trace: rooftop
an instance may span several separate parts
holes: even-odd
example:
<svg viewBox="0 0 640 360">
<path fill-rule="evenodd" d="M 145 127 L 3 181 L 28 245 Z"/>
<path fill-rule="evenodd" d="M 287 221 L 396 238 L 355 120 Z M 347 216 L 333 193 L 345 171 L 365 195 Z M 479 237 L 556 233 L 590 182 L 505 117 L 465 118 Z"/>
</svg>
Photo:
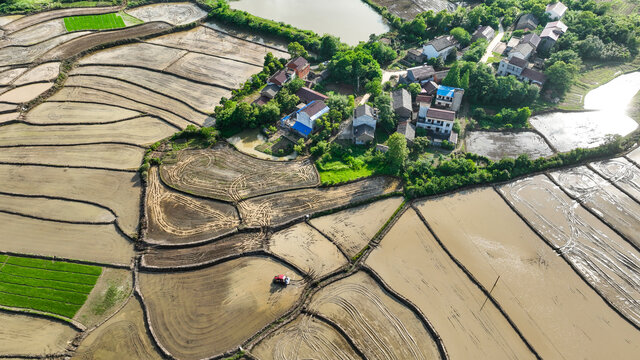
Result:
<svg viewBox="0 0 640 360">
<path fill-rule="evenodd" d="M 546 25 L 545 29 L 548 28 L 556 28 L 563 32 L 563 33 L 567 31 L 568 30 L 568 26 L 561 21 L 556 21 L 550 22 Z"/>
<path fill-rule="evenodd" d="M 397 132 L 403 135 L 404 135 L 407 140 L 412 141 L 415 139 L 415 129 L 414 125 L 411 124 L 410 121 L 403 121 L 399 123 L 397 128 Z"/>
<path fill-rule="evenodd" d="M 454 97 L 454 93 L 456 88 L 442 85 L 440 86 L 439 87 L 437 93 L 438 96 L 453 97 Z"/>
<path fill-rule="evenodd" d="M 473 38 L 478 38 L 482 36 L 486 39 L 495 35 L 495 31 L 492 27 L 488 26 L 484 25 L 486 26 L 481 26 L 476 29 L 473 34 Z"/>
<path fill-rule="evenodd" d="M 444 36 L 437 37 L 428 42 L 425 46 L 431 45 L 438 52 L 449 47 L 457 44 L 457 43 L 452 35 L 442 35 Z"/>
<path fill-rule="evenodd" d="M 266 86 L 262 89 L 261 94 L 269 98 L 273 98 L 279 92 L 280 88 L 281 87 L 275 84 L 271 84 Z"/>
<path fill-rule="evenodd" d="M 423 80 L 431 77 L 434 76 L 435 72 L 434 68 L 432 66 L 428 65 L 423 65 L 421 66 L 420 66 L 408 69 L 407 71 L 408 75 L 410 72 L 412 76 L 417 80 Z"/>
<path fill-rule="evenodd" d="M 556 3 L 547 5 L 546 10 L 546 12 L 550 12 L 553 11 L 561 16 L 563 16 L 566 10 L 567 10 L 567 6 L 566 6 L 560 2 L 558 2 Z"/>
<path fill-rule="evenodd" d="M 420 104 L 421 103 L 426 103 L 430 104 L 432 101 L 432 96 L 426 95 L 418 95 L 416 98 L 416 103 Z"/>
<path fill-rule="evenodd" d="M 541 40 L 541 39 L 537 34 L 533 33 L 529 33 L 529 34 L 524 35 L 520 41 L 521 44 L 527 43 L 531 45 L 535 48 L 537 48 Z"/>
<path fill-rule="evenodd" d="M 309 135 L 312 131 L 312 129 L 306 125 L 301 122 L 295 122 L 292 128 L 305 136 L 305 137 Z"/>
<path fill-rule="evenodd" d="M 281 69 L 268 79 L 268 82 L 280 85 L 283 85 L 286 81 L 288 77 L 288 75 L 286 69 Z"/>
<path fill-rule="evenodd" d="M 423 85 L 423 89 L 428 93 L 426 94 L 433 94 L 438 88 L 439 87 L 438 84 L 433 81 L 429 81 Z"/>
<path fill-rule="evenodd" d="M 411 110 L 411 94 L 405 89 L 400 89 L 392 92 L 392 99 L 393 109 L 396 110 L 401 108 L 405 108 Z"/>
<path fill-rule="evenodd" d="M 513 65 L 523 69 L 527 67 L 528 65 L 528 61 L 525 60 L 517 57 L 513 57 L 507 62 L 511 65 Z"/>
<path fill-rule="evenodd" d="M 327 99 L 328 98 L 327 96 L 323 94 L 313 90 L 307 87 L 302 87 L 296 92 L 296 96 L 298 96 L 302 102 L 307 103 L 309 103 L 315 100 L 319 100 L 323 101 Z"/>
<path fill-rule="evenodd" d="M 299 56 L 287 62 L 287 67 L 294 69 L 297 69 L 306 67 L 310 63 L 303 57 Z"/>
<path fill-rule="evenodd" d="M 453 111 L 439 109 L 433 108 L 429 108 L 427 112 L 427 117 L 433 119 L 449 121 L 451 121 L 455 120 L 455 112 Z"/>
<path fill-rule="evenodd" d="M 368 105 L 364 104 L 357 107 L 354 112 L 354 117 L 357 118 L 366 115 L 373 117 L 374 116 L 373 109 L 373 108 Z"/>
<path fill-rule="evenodd" d="M 522 71 L 521 76 L 526 78 L 532 81 L 535 81 L 543 84 L 546 80 L 546 76 L 542 73 L 541 72 L 526 68 Z"/>
<path fill-rule="evenodd" d="M 320 112 L 328 106 L 322 101 L 312 101 L 306 106 L 302 109 L 301 108 L 301 112 L 303 112 L 312 117 Z"/>
<path fill-rule="evenodd" d="M 508 41 L 507 46 L 507 47 L 512 48 L 518 45 L 519 44 L 521 39 L 517 37 L 513 37 Z"/>
<path fill-rule="evenodd" d="M 530 56 L 533 52 L 534 48 L 531 44 L 527 43 L 521 43 L 516 46 L 511 52 L 517 52 L 521 54 L 526 58 Z"/>
<path fill-rule="evenodd" d="M 536 17 L 532 14 L 526 14 L 521 16 L 517 23 L 516 28 L 517 29 L 527 29 L 527 28 L 531 30 L 535 29 L 539 23 L 539 22 Z"/>
<path fill-rule="evenodd" d="M 369 138 L 373 139 L 375 135 L 375 129 L 372 127 L 368 125 L 364 124 L 357 126 L 354 129 L 354 136 L 357 137 L 365 136 Z"/>
</svg>

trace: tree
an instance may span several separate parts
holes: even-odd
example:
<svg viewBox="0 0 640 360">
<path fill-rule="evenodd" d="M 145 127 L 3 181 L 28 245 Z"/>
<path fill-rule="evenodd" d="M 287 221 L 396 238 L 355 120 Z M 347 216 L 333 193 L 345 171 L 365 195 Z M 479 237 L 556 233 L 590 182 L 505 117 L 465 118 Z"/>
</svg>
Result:
<svg viewBox="0 0 640 360">
<path fill-rule="evenodd" d="M 331 72 L 331 76 L 334 80 L 345 83 L 350 83 L 356 86 L 356 91 L 359 91 L 360 87 L 369 81 L 382 78 L 382 72 L 379 64 L 369 53 L 362 49 L 356 50 L 348 50 L 337 53 L 331 60 L 328 67 Z"/>
<path fill-rule="evenodd" d="M 460 69 L 458 65 L 459 64 L 454 64 L 443 81 L 442 82 L 443 85 L 448 86 L 455 87 L 459 87 L 460 85 Z"/>
<path fill-rule="evenodd" d="M 387 64 L 394 60 L 397 56 L 397 52 L 392 48 L 378 41 L 374 42 L 362 43 L 355 48 L 361 48 L 367 51 L 377 61 L 381 64 Z"/>
<path fill-rule="evenodd" d="M 382 93 L 382 86 L 380 82 L 380 80 L 376 79 L 373 80 L 368 82 L 365 86 L 365 91 L 370 94 L 374 99 Z"/>
<path fill-rule="evenodd" d="M 299 97 L 294 94 L 291 94 L 285 87 L 276 94 L 275 99 L 278 103 L 280 107 L 283 112 L 287 113 L 295 108 L 295 107 L 300 101 Z"/>
<path fill-rule="evenodd" d="M 388 138 L 387 142 L 389 149 L 386 154 L 386 158 L 389 165 L 393 170 L 398 171 L 402 169 L 404 165 L 409 152 L 407 148 L 407 144 L 406 139 L 403 135 L 398 133 L 394 133 Z"/>
<path fill-rule="evenodd" d="M 471 35 L 464 29 L 460 27 L 456 27 L 451 30 L 450 33 L 460 44 L 463 48 L 464 47 L 468 46 L 471 40 Z"/>
<path fill-rule="evenodd" d="M 284 87 L 290 94 L 294 94 L 298 92 L 305 85 L 305 81 L 302 79 L 296 77 L 286 84 Z"/>
<path fill-rule="evenodd" d="M 340 38 L 330 35 L 326 34 L 320 39 L 321 43 L 319 52 L 323 59 L 328 59 L 332 57 L 337 53 L 340 48 Z"/>
<path fill-rule="evenodd" d="M 578 73 L 578 67 L 572 64 L 568 64 L 563 61 L 559 61 L 547 68 L 544 72 L 547 78 L 546 87 L 550 89 L 558 96 L 563 96 L 569 89 L 572 85 Z"/>
<path fill-rule="evenodd" d="M 407 88 L 411 95 L 414 101 L 418 94 L 419 95 L 422 90 L 422 87 L 417 83 L 410 83 Z"/>
<path fill-rule="evenodd" d="M 304 57 L 308 57 L 308 53 L 304 47 L 304 46 L 297 42 L 290 42 L 288 46 L 288 52 L 291 56 L 293 58 L 300 56 Z"/>
<path fill-rule="evenodd" d="M 470 70 L 467 70 L 462 77 L 459 84 L 459 87 L 466 90 L 469 88 L 470 74 Z"/>
<path fill-rule="evenodd" d="M 385 131 L 389 132 L 394 131 L 396 127 L 396 123 L 393 110 L 391 107 L 391 97 L 387 94 L 382 94 L 374 100 L 374 105 L 378 110 L 378 116 L 380 124 Z"/>
</svg>

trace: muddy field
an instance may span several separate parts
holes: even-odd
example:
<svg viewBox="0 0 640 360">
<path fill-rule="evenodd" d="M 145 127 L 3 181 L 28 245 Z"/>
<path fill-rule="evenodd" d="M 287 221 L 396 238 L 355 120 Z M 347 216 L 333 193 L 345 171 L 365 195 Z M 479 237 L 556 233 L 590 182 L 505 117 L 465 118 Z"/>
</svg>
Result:
<svg viewBox="0 0 640 360">
<path fill-rule="evenodd" d="M 174 245 L 196 243 L 215 238 L 233 231 L 240 222 L 235 207 L 226 203 L 211 200 L 207 200 L 188 196 L 168 188 L 162 183 L 159 177 L 157 168 L 153 167 L 149 171 L 147 183 L 146 208 L 148 227 L 144 238 L 146 242 L 154 244 Z"/>
<path fill-rule="evenodd" d="M 617 158 L 594 163 L 590 164 L 595 171 L 605 178 L 614 183 L 622 189 L 635 200 L 640 201 L 640 169 L 636 165 L 624 158 Z"/>
<path fill-rule="evenodd" d="M 346 264 L 348 260 L 344 256 L 335 245 L 307 224 L 301 223 L 280 231 L 273 234 L 270 238 L 268 244 L 269 250 L 294 264 L 313 278 L 321 277 L 333 271 Z"/>
<path fill-rule="evenodd" d="M 95 359 L 116 360 L 121 360 L 124 353 L 135 359 L 148 360 L 159 360 L 163 358 L 157 351 L 151 340 L 145 327 L 143 310 L 137 298 L 133 297 L 128 300 L 126 305 L 116 315 L 92 332 L 81 343 L 72 359 L 89 360 Z"/>
<path fill-rule="evenodd" d="M 363 272 L 359 272 L 346 278 L 333 283 L 324 288 L 315 294 L 309 306 L 309 310 L 313 313 L 318 313 L 327 318 L 345 331 L 367 358 L 404 359 L 436 359 L 440 357 L 436 344 L 418 316 L 383 290 L 370 276 Z"/>
<path fill-rule="evenodd" d="M 141 265 L 146 268 L 156 269 L 167 268 L 193 268 L 214 263 L 226 258 L 265 249 L 266 238 L 264 234 L 256 232 L 235 234 L 213 242 L 198 246 L 172 249 L 163 249 L 151 248 L 145 251 L 141 258 Z"/>
<path fill-rule="evenodd" d="M 17 87 L 9 90 L 5 92 L 0 95 L 0 102 L 4 102 L 17 104 L 26 102 L 30 101 L 34 99 L 47 90 L 53 86 L 53 83 L 35 83 Z"/>
<path fill-rule="evenodd" d="M 73 319 L 89 328 L 99 325 L 119 311 L 122 306 L 124 306 L 132 293 L 133 287 L 133 277 L 130 269 L 121 269 L 104 267 L 99 278 L 84 304 L 76 314 Z"/>
<path fill-rule="evenodd" d="M 86 203 L 73 201 L 52 199 L 44 197 L 35 197 L 15 196 L 0 194 L 0 210 L 5 212 L 35 217 L 68 222 L 87 223 L 110 223 L 114 221 L 115 217 L 113 213 L 107 209 Z"/>
<path fill-rule="evenodd" d="M 134 43 L 106 49 L 89 55 L 80 59 L 78 63 L 82 65 L 88 64 L 129 65 L 140 66 L 159 70 L 163 70 L 188 53 L 187 51 L 160 46 L 147 43 Z"/>
<path fill-rule="evenodd" d="M 5 355 L 43 355 L 56 354 L 64 352 L 69 342 L 71 342 L 77 333 L 71 326 L 57 321 L 48 320 L 44 318 L 28 316 L 10 312 L 0 311 L 0 348 L 0 354 Z"/>
<path fill-rule="evenodd" d="M 111 123 L 140 116 L 141 113 L 123 108 L 101 104 L 70 102 L 46 102 L 37 106 L 31 110 L 26 118 L 26 122 L 36 124 L 69 124 L 83 124 L 92 123 L 90 124 Z"/>
<path fill-rule="evenodd" d="M 70 8 L 43 12 L 28 16 L 22 17 L 2 26 L 3 30 L 5 30 L 7 34 L 23 29 L 30 26 L 44 22 L 49 20 L 72 16 L 88 15 L 109 13 L 115 11 L 117 7 L 89 7 L 85 8 Z"/>
<path fill-rule="evenodd" d="M 160 169 L 160 174 L 164 182 L 168 185 L 179 190 L 198 195 L 228 201 L 236 201 L 246 198 L 274 192 L 317 185 L 319 181 L 314 165 L 310 161 L 281 163 L 262 160 L 243 154 L 224 144 L 221 144 L 212 149 L 202 150 L 187 150 L 178 152 L 174 158 L 165 158 Z"/>
<path fill-rule="evenodd" d="M 331 326 L 309 315 L 301 315 L 296 319 L 275 332 L 252 349 L 251 353 L 263 360 L 309 359 L 328 360 L 338 359 L 351 360 L 361 359 L 345 339 Z"/>
<path fill-rule="evenodd" d="M 640 147 L 638 147 L 627 155 L 628 158 L 637 163 L 640 163 Z"/>
<path fill-rule="evenodd" d="M 640 205 L 606 180 L 596 173 L 585 167 L 572 168 L 572 169 L 559 171 L 551 173 L 551 176 L 559 183 L 561 187 L 580 202 L 584 204 L 595 213 L 597 217 L 601 219 L 618 231 L 628 240 L 640 249 Z"/>
<path fill-rule="evenodd" d="M 553 154 L 552 150 L 546 143 L 543 138 L 536 133 L 532 132 L 506 133 L 492 132 L 473 131 L 466 134 L 465 141 L 467 151 L 485 156 L 496 161 L 506 157 L 515 158 L 522 154 L 527 154 L 532 159 L 549 156 Z"/>
<path fill-rule="evenodd" d="M 40 164 L 79 167 L 96 167 L 120 170 L 137 170 L 141 163 L 144 153 L 144 149 L 137 146 L 118 144 L 94 144 L 90 145 L 48 146 L 30 146 L 3 148 L 0 152 L 0 162 L 14 163 L 19 164 Z"/>
<path fill-rule="evenodd" d="M 140 286 L 148 307 L 149 322 L 159 343 L 174 356 L 181 359 L 199 359 L 216 355 L 234 349 L 260 329 L 281 316 L 290 309 L 301 294 L 304 285 L 300 281 L 300 275 L 294 270 L 267 257 L 248 257 L 230 261 L 201 270 L 175 273 L 140 273 Z M 271 283 L 272 274 L 284 273 L 291 277 L 294 283 L 286 287 Z"/>
<path fill-rule="evenodd" d="M 480 290 L 448 256 L 431 235 L 414 210 L 408 209 L 366 260 L 366 264 L 378 273 L 389 286 L 415 304 L 425 315 L 439 334 L 451 359 L 485 358 L 490 359 L 534 359 L 533 355 L 504 317 L 491 302 L 487 302 L 482 311 L 479 311 L 486 298 Z"/>
<path fill-rule="evenodd" d="M 39 43 L 30 46 L 24 47 L 11 46 L 0 48 L 0 66 L 9 65 L 19 65 L 31 63 L 41 58 L 41 56 L 50 50 L 55 48 L 64 43 L 91 33 L 90 31 L 81 31 L 79 32 L 69 33 L 55 37 Z"/>
<path fill-rule="evenodd" d="M 333 214 L 313 219 L 309 223 L 335 242 L 348 256 L 353 257 L 369 243 L 386 221 L 390 219 L 394 212 L 402 202 L 402 197 L 391 198 L 341 211 Z"/>
<path fill-rule="evenodd" d="M 387 7 L 390 12 L 402 18 L 411 20 L 418 14 L 425 11 L 432 10 L 436 13 L 442 10 L 453 10 L 457 7 L 455 4 L 447 0 L 373 0 L 376 4 Z"/>
<path fill-rule="evenodd" d="M 636 324 L 640 324 L 640 256 L 634 247 L 621 238 L 604 224 L 573 201 L 543 175 L 517 181 L 501 187 L 500 191 L 508 200 L 542 235 L 562 256 L 576 268 L 579 273 L 628 319 Z"/>
<path fill-rule="evenodd" d="M 0 41 L 0 47 L 17 45 L 24 46 L 32 45 L 37 43 L 66 33 L 67 32 L 62 19 L 54 19 L 34 26 L 28 27 L 24 29 L 10 34 Z"/>
<path fill-rule="evenodd" d="M 499 275 L 499 279 L 491 295 L 497 300 L 543 359 L 626 358 L 632 357 L 637 350 L 637 339 L 640 335 L 631 325 L 619 316 L 546 244 L 517 216 L 491 187 L 478 190 L 470 191 L 418 203 L 417 207 L 452 254 L 469 269 L 485 288 L 490 289 Z"/>
<path fill-rule="evenodd" d="M 179 3 L 175 3 L 155 4 L 134 8 L 126 11 L 128 14 L 146 22 L 153 21 L 163 21 L 175 25 L 181 25 L 191 23 L 204 17 L 208 14 L 195 4 L 189 3 Z"/>
<path fill-rule="evenodd" d="M 60 62 L 50 62 L 48 63 L 42 64 L 34 67 L 26 72 L 16 79 L 13 83 L 15 85 L 22 85 L 35 82 L 52 81 L 56 79 L 59 73 Z"/>
<path fill-rule="evenodd" d="M 401 191 L 402 187 L 400 180 L 395 178 L 381 176 L 358 181 L 348 184 L 334 187 L 294 190 L 252 198 L 238 203 L 238 209 L 242 220 L 245 225 L 252 227 L 266 226 L 270 225 L 275 226 L 286 223 L 291 220 L 320 212 L 369 200 L 381 196 Z"/>
</svg>

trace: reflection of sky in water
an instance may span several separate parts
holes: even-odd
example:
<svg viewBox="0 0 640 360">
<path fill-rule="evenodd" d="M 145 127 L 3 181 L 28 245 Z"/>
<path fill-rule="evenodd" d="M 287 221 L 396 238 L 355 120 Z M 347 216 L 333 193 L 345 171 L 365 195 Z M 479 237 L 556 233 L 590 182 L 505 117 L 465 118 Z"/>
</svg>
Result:
<svg viewBox="0 0 640 360">
<path fill-rule="evenodd" d="M 260 17 L 271 19 L 289 24 L 299 28 L 312 30 L 321 35 L 327 33 L 340 37 L 342 41 L 350 45 L 355 45 L 360 41 L 367 41 L 371 33 L 380 34 L 386 32 L 390 29 L 384 22 L 381 16 L 360 0 L 238 0 L 229 3 L 232 8 L 243 10 Z"/>
<path fill-rule="evenodd" d="M 640 89 L 640 71 L 634 73 L 623 75 L 600 87 L 588 93 L 585 99 L 585 109 L 596 110 L 600 111 L 569 113 L 553 113 L 532 117 L 530 121 L 533 126 L 544 134 L 555 146 L 560 151 L 568 151 L 577 147 L 595 147 L 604 143 L 608 134 L 626 135 L 636 129 L 638 124 L 626 114 L 627 107 L 635 95 Z"/>
</svg>

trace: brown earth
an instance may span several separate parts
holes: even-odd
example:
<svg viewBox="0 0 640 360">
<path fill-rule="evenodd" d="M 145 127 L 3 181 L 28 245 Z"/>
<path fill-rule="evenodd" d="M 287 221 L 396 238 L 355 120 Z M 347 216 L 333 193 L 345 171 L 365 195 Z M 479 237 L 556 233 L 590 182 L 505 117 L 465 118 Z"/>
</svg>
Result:
<svg viewBox="0 0 640 360">
<path fill-rule="evenodd" d="M 0 66 L 32 63 L 38 60 L 42 60 L 40 57 L 45 53 L 50 50 L 61 44 L 69 41 L 92 33 L 91 31 L 79 31 L 58 36 L 34 45 L 26 47 L 8 47 L 0 48 Z"/>
<path fill-rule="evenodd" d="M 593 168 L 602 176 L 613 182 L 636 200 L 640 202 L 640 170 L 636 165 L 624 158 L 618 158 L 592 163 Z"/>
<path fill-rule="evenodd" d="M 13 85 L 21 85 L 34 82 L 51 81 L 55 80 L 58 76 L 59 72 L 60 64 L 59 62 L 49 62 L 37 66 L 31 69 L 22 75 L 14 81 Z"/>
<path fill-rule="evenodd" d="M 226 59 L 195 53 L 189 53 L 181 58 L 165 70 L 184 77 L 213 84 L 217 84 L 231 88 L 240 88 L 243 82 L 253 75 L 263 71 L 261 67 Z"/>
<path fill-rule="evenodd" d="M 26 85 L 14 88 L 5 92 L 0 95 L 0 102 L 18 103 L 22 103 L 30 101 L 34 99 L 47 90 L 53 86 L 53 83 L 46 82 L 48 83 L 38 83 Z"/>
<path fill-rule="evenodd" d="M 264 233 L 241 233 L 232 235 L 208 244 L 194 247 L 170 249 L 165 249 L 149 248 L 142 254 L 141 261 L 141 266 L 149 268 L 182 268 L 197 267 L 215 262 L 230 256 L 236 256 L 244 253 L 262 250 L 265 239 Z"/>
<path fill-rule="evenodd" d="M 49 199 L 42 197 L 26 197 L 6 195 L 0 194 L 0 210 L 7 212 L 48 219 L 72 222 L 95 222 L 106 223 L 115 221 L 113 213 L 106 209 L 85 203 L 62 200 Z"/>
<path fill-rule="evenodd" d="M 78 63 L 83 65 L 88 64 L 108 64 L 131 65 L 141 66 L 151 68 L 158 70 L 162 70 L 166 68 L 186 54 L 188 51 L 169 48 L 157 45 L 146 43 L 135 43 L 118 46 L 92 53 L 80 59 Z"/>
<path fill-rule="evenodd" d="M 100 104 L 88 103 L 60 102 L 44 102 L 29 111 L 26 120 L 28 123 L 41 124 L 56 124 L 75 123 L 92 124 L 107 123 L 135 117 L 142 114 L 138 112 L 118 107 Z"/>
<path fill-rule="evenodd" d="M 215 238 L 232 231 L 240 224 L 237 212 L 234 206 L 221 202 L 196 198 L 177 192 L 166 187 L 160 180 L 157 167 L 149 169 L 146 203 L 148 226 L 145 236 L 145 241 L 154 244 L 166 244 L 173 245 L 195 243 Z"/>
<path fill-rule="evenodd" d="M 0 348 L 0 353 L 4 355 L 47 355 L 61 353 L 65 351 L 67 344 L 73 340 L 77 333 L 71 326 L 61 322 L 49 320 L 40 317 L 36 317 L 2 311 L 0 311 Z"/>
<path fill-rule="evenodd" d="M 252 198 L 239 203 L 238 207 L 243 223 L 249 226 L 275 226 L 283 224 L 296 218 L 365 201 L 380 196 L 400 191 L 403 187 L 398 179 L 389 177 L 373 177 L 348 184 L 329 188 L 318 188 L 294 190 Z"/>
<path fill-rule="evenodd" d="M 487 289 L 491 289 L 498 276 L 499 280 L 491 295 L 498 301 L 541 357 L 546 359 L 631 358 L 640 343 L 636 338 L 640 336 L 634 328 L 604 303 L 601 298 L 516 215 L 492 188 L 485 188 L 421 202 L 416 205 L 444 244 L 458 260 L 462 262 Z"/>
<path fill-rule="evenodd" d="M 100 276 L 84 304 L 75 315 L 74 319 L 89 328 L 97 325 L 120 310 L 121 306 L 128 300 L 133 288 L 133 279 L 132 272 L 128 269 L 119 269 L 104 267 Z M 112 292 L 113 296 L 111 299 L 107 299 L 108 292 Z"/>
<path fill-rule="evenodd" d="M 71 8 L 49 11 L 38 13 L 34 15 L 26 16 L 11 22 L 8 24 L 1 27 L 8 33 L 14 32 L 39 23 L 58 18 L 83 15 L 102 14 L 118 11 L 119 7 L 94 7 L 92 8 Z"/>
<path fill-rule="evenodd" d="M 245 257 L 200 270 L 174 273 L 140 273 L 140 287 L 147 305 L 150 324 L 158 341 L 175 357 L 186 360 L 199 359 L 220 354 L 238 347 L 243 342 L 259 330 L 280 317 L 291 308 L 303 291 L 304 285 L 300 280 L 301 276 L 292 269 L 268 257 Z M 293 283 L 286 287 L 272 283 L 273 276 L 282 273 L 292 277 Z"/>
<path fill-rule="evenodd" d="M 6 85 L 10 84 L 13 80 L 25 72 L 26 72 L 27 68 L 23 67 L 20 67 L 16 68 L 10 69 L 0 72 L 0 85 Z"/>
<path fill-rule="evenodd" d="M 22 45 L 20 46 L 32 45 L 39 42 L 44 41 L 53 37 L 61 35 L 67 32 L 62 19 L 55 19 L 39 24 L 36 26 L 28 27 L 22 30 L 13 33 L 4 37 L 4 39 L 0 40 L 0 47 L 15 45 Z"/>
<path fill-rule="evenodd" d="M 490 301 L 483 305 L 487 299 L 484 294 L 450 258 L 433 237 L 413 209 L 409 209 L 400 218 L 366 260 L 366 264 L 378 273 L 387 284 L 414 304 L 421 310 L 441 337 L 450 359 L 533 359 L 534 355 L 499 311 Z"/>
<path fill-rule="evenodd" d="M 440 357 L 435 341 L 430 336 L 420 319 L 410 310 L 383 290 L 370 276 L 362 271 L 348 277 L 332 283 L 315 294 L 309 306 L 310 311 L 319 313 L 342 328 L 367 358 L 386 359 L 439 359 Z"/>
<path fill-rule="evenodd" d="M 160 168 L 160 174 L 164 182 L 168 185 L 179 190 L 198 195 L 228 201 L 237 201 L 244 198 L 260 195 L 267 193 L 317 185 L 319 181 L 318 176 L 312 163 L 308 160 L 301 162 L 275 162 L 257 159 L 239 152 L 226 144 L 220 144 L 212 149 L 200 150 L 184 150 L 179 152 L 173 157 L 165 158 Z"/>
</svg>

